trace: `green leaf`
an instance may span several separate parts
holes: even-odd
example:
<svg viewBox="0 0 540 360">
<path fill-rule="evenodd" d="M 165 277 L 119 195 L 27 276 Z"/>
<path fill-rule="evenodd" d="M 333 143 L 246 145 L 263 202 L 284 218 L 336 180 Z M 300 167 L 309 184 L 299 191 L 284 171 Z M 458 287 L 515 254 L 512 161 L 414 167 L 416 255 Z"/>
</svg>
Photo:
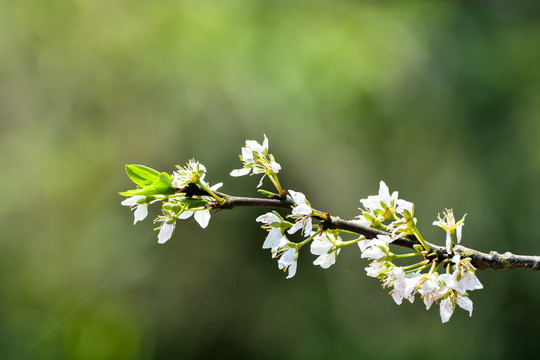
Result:
<svg viewBox="0 0 540 360">
<path fill-rule="evenodd" d="M 163 172 L 159 174 L 159 179 L 163 182 L 167 184 L 168 186 L 172 188 L 172 179 L 170 175 L 167 173 Z"/>
<path fill-rule="evenodd" d="M 170 195 L 175 193 L 176 189 L 172 185 L 171 179 L 169 175 L 165 174 L 167 176 L 160 176 L 165 173 L 162 173 L 150 186 L 146 186 L 141 189 L 127 190 L 129 191 L 118 193 L 124 196 L 147 195 Z"/>
<path fill-rule="evenodd" d="M 142 165 L 130 164 L 132 165 L 126 165 L 126 173 L 134 183 L 142 188 L 146 187 L 153 184 L 159 177 L 160 175 L 158 171 Z"/>
<path fill-rule="evenodd" d="M 160 173 L 158 178 L 154 181 L 152 185 L 154 188 L 157 194 L 161 194 L 166 195 L 172 194 L 175 192 L 175 188 L 172 185 L 172 178 L 166 173 L 161 172 L 163 173 Z"/>
</svg>

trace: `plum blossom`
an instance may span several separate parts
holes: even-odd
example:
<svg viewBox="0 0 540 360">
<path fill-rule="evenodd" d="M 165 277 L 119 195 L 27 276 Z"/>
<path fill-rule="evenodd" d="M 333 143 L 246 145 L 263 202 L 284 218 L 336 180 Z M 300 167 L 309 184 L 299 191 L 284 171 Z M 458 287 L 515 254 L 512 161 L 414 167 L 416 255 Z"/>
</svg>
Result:
<svg viewBox="0 0 540 360">
<path fill-rule="evenodd" d="M 388 186 L 383 182 L 385 181 L 380 181 L 379 194 L 375 196 L 368 196 L 368 198 L 360 200 L 364 207 L 370 211 L 375 212 L 376 210 L 385 211 L 387 207 L 393 207 L 398 197 L 398 193 L 399 192 L 395 191 L 390 195 Z"/>
<path fill-rule="evenodd" d="M 482 289 L 483 286 L 474 273 L 474 267 L 470 263 L 469 259 L 461 259 L 459 255 L 455 255 L 452 259 L 452 261 L 455 265 L 455 270 L 452 275 L 451 279 L 448 280 L 448 286 L 462 294 L 465 294 L 467 290 L 473 290 Z"/>
<path fill-rule="evenodd" d="M 447 273 L 439 275 L 435 273 L 422 275 L 422 284 L 418 292 L 422 295 L 426 308 L 429 309 L 433 303 L 439 301 L 441 319 L 443 323 L 447 322 L 452 315 L 456 304 L 463 309 L 469 312 L 469 316 L 472 316 L 473 304 L 472 300 L 468 298 L 465 292 L 462 292 L 453 288 L 454 280 L 454 274 Z"/>
<path fill-rule="evenodd" d="M 440 302 L 440 313 L 441 319 L 443 323 L 448 322 L 453 313 L 454 309 L 454 305 L 451 299 L 452 298 L 447 297 Z"/>
<path fill-rule="evenodd" d="M 393 236 L 399 233 L 406 235 L 409 234 L 410 221 L 413 221 L 414 205 L 412 202 L 406 201 L 398 198 L 398 192 L 394 191 L 391 195 L 387 185 L 381 180 L 378 195 L 373 195 L 365 199 L 360 200 L 366 210 L 363 210 L 362 215 L 358 216 L 356 221 L 361 225 L 378 228 L 382 228 L 391 232 Z M 382 225 L 387 220 L 393 221 L 388 225 Z"/>
<path fill-rule="evenodd" d="M 297 266 L 298 250 L 295 248 L 288 248 L 278 261 L 278 268 L 287 271 L 288 269 L 288 274 L 287 279 L 292 278 L 296 274 Z"/>
<path fill-rule="evenodd" d="M 376 261 L 376 260 L 371 262 L 369 266 L 365 268 L 367 275 L 367 276 L 372 277 L 378 278 L 381 274 L 388 272 L 387 271 L 392 269 L 392 263 L 385 261 Z"/>
<path fill-rule="evenodd" d="M 452 255 L 453 242 L 453 238 L 454 232 L 456 235 L 457 243 L 459 244 L 461 240 L 462 234 L 462 229 L 466 215 L 466 213 L 462 219 L 456 222 L 452 209 L 446 209 L 443 220 L 439 214 L 438 220 L 433 222 L 433 225 L 441 227 L 446 233 L 446 239 L 445 244 L 447 253 Z"/>
<path fill-rule="evenodd" d="M 389 275 L 394 288 L 391 293 L 392 297 L 396 303 L 396 304 L 401 305 L 403 298 L 407 299 L 409 302 L 413 303 L 415 293 L 421 280 L 421 275 L 417 273 L 406 274 L 402 267 L 395 266 L 391 271 Z M 387 280 L 386 282 L 391 283 Z"/>
<path fill-rule="evenodd" d="M 432 273 L 423 275 L 422 284 L 418 291 L 423 298 L 424 303 L 427 309 L 429 310 L 432 304 L 443 296 L 444 293 L 444 289 L 441 285 L 438 276 Z"/>
<path fill-rule="evenodd" d="M 297 266 L 298 250 L 294 246 L 283 234 L 279 234 L 274 232 L 275 233 L 269 233 L 263 245 L 263 249 L 271 249 L 272 257 L 274 258 L 278 258 L 278 268 L 286 270 L 288 269 L 289 273 L 288 274 L 287 279 L 292 277 L 295 275 Z"/>
<path fill-rule="evenodd" d="M 288 242 L 287 238 L 283 234 L 282 225 L 285 221 L 277 215 L 277 214 L 273 212 L 269 212 L 260 216 L 255 221 L 263 223 L 263 228 L 267 230 L 268 234 L 263 244 L 263 249 L 271 249 L 273 258 L 277 255 L 279 249 L 284 247 Z"/>
<path fill-rule="evenodd" d="M 311 220 L 312 209 L 304 194 L 300 192 L 289 190 L 290 195 L 293 199 L 295 206 L 293 207 L 291 217 L 296 218 L 296 223 L 288 231 L 289 234 L 293 234 L 302 228 L 303 235 L 307 237 L 311 235 L 312 229 L 312 218 Z"/>
<path fill-rule="evenodd" d="M 206 172 L 206 168 L 204 165 L 193 159 L 190 159 L 186 166 L 181 167 L 177 164 L 178 171 L 173 172 L 172 181 L 172 186 L 175 188 L 180 189 L 190 184 L 191 183 L 195 183 L 200 180 L 202 181 L 204 179 Z"/>
<path fill-rule="evenodd" d="M 134 225 L 138 221 L 145 219 L 148 214 L 148 206 L 149 204 L 145 201 L 143 202 L 142 200 L 146 200 L 146 195 L 136 195 L 131 197 L 129 197 L 120 203 L 124 206 L 130 206 L 132 209 L 135 208 L 134 213 Z"/>
<path fill-rule="evenodd" d="M 377 235 L 377 237 L 372 239 L 359 241 L 358 245 L 362 253 L 361 257 L 370 259 L 375 260 L 379 260 L 387 256 L 390 252 L 389 245 L 394 239 L 387 235 Z"/>
<path fill-rule="evenodd" d="M 281 167 L 274 159 L 272 155 L 268 155 L 268 148 L 269 144 L 268 139 L 265 134 L 262 145 L 253 140 L 247 140 L 245 146 L 241 148 L 242 152 L 240 156 L 241 161 L 244 163 L 244 167 L 240 169 L 235 169 L 229 174 L 234 177 L 243 176 L 252 172 L 252 174 L 264 174 L 259 183 L 258 187 L 262 186 L 262 181 L 267 174 L 270 173 L 276 174 L 280 171 Z"/>
<path fill-rule="evenodd" d="M 162 244 L 166 242 L 171 238 L 174 231 L 177 218 L 177 215 L 172 212 L 164 210 L 164 216 L 159 216 L 154 222 L 162 221 L 162 225 L 159 227 L 160 231 L 158 235 L 158 244 Z"/>
<path fill-rule="evenodd" d="M 319 256 L 312 264 L 321 266 L 321 268 L 326 269 L 328 268 L 336 262 L 337 256 L 341 250 L 338 246 L 343 242 L 340 237 L 336 235 L 330 234 L 328 232 L 324 232 L 316 235 L 313 240 L 310 247 L 311 253 Z"/>
</svg>

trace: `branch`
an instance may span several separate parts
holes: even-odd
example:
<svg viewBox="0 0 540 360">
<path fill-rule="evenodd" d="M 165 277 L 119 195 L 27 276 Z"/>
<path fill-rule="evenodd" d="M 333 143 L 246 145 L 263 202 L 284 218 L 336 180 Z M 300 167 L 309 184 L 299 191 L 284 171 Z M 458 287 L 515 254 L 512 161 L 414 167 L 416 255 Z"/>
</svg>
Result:
<svg viewBox="0 0 540 360">
<path fill-rule="evenodd" d="M 459 245 L 454 247 L 454 254 L 459 255 L 463 258 L 470 258 L 472 265 L 481 270 L 490 269 L 503 269 L 526 268 L 534 270 L 540 270 L 540 256 L 516 255 L 509 252 L 502 254 L 493 251 L 488 254 L 463 246 Z M 214 209 L 232 209 L 236 207 L 262 207 L 280 209 L 288 209 L 294 206 L 292 198 L 288 196 L 284 199 L 269 199 L 231 196 L 227 194 L 217 192 L 215 193 L 226 201 L 222 204 L 215 203 Z M 314 210 L 315 214 L 320 218 L 321 225 L 325 228 L 330 229 L 340 229 L 363 235 L 370 240 L 378 235 L 392 235 L 386 231 L 365 227 L 353 221 L 343 220 L 335 216 L 330 216 L 325 212 Z M 392 244 L 408 248 L 412 248 L 420 242 L 413 236 L 407 237 L 401 237 L 393 241 Z M 436 257 L 443 259 L 449 257 L 444 247 L 426 242 L 434 252 L 428 256 L 428 259 Z M 207 192 L 201 193 L 196 192 L 192 195 L 207 195 Z"/>
</svg>

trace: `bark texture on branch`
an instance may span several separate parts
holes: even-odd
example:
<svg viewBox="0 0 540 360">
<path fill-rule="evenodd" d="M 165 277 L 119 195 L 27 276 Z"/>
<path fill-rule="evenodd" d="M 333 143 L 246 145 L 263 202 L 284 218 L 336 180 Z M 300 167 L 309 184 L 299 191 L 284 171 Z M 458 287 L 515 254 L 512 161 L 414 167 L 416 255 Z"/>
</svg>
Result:
<svg viewBox="0 0 540 360">
<path fill-rule="evenodd" d="M 509 252 L 502 254 L 493 251 L 488 254 L 464 246 L 458 245 L 453 248 L 455 254 L 459 255 L 463 258 L 470 258 L 472 265 L 478 269 L 503 269 L 526 268 L 534 270 L 540 270 L 540 256 L 516 255 Z M 213 207 L 217 209 L 232 209 L 236 207 L 261 207 L 279 209 L 290 209 L 294 204 L 293 200 L 288 196 L 284 199 L 271 199 L 261 198 L 239 197 L 229 195 L 222 193 L 215 193 L 226 201 L 222 204 L 217 204 Z M 343 220 L 335 216 L 330 216 L 325 212 L 314 210 L 315 213 L 320 216 L 321 225 L 329 229 L 340 229 L 363 235 L 370 240 L 378 235 L 390 235 L 390 233 L 380 230 L 363 226 L 354 221 Z M 413 235 L 396 239 L 390 244 L 404 247 L 411 248 L 420 243 Z M 427 257 L 451 257 L 452 255 L 447 254 L 444 247 L 427 242 L 433 253 Z"/>
</svg>

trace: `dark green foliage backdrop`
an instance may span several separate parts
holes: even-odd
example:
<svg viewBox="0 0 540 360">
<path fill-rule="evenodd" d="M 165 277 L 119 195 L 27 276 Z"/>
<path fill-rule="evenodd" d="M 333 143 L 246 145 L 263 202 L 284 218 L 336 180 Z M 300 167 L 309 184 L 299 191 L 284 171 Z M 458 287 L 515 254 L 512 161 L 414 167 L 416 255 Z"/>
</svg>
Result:
<svg viewBox="0 0 540 360">
<path fill-rule="evenodd" d="M 132 187 L 122 168 L 127 163 L 142 163 L 166 172 L 194 156 L 208 167 L 210 182 L 225 181 L 224 192 L 255 196 L 256 178 L 229 178 L 229 171 L 240 166 L 237 156 L 245 139 L 270 138 L 270 148 L 282 166 L 282 184 L 306 194 L 314 206 L 348 219 L 356 215 L 360 199 L 376 192 L 381 178 L 403 198 L 414 202 L 421 229 L 429 240 L 442 242 L 445 234 L 430 224 L 445 207 L 453 208 L 457 216 L 468 213 L 463 243 L 480 250 L 540 254 L 537 207 L 540 200 L 540 12 L 533 2 L 487 2 L 271 1 L 143 1 L 21 0 L 0 2 L 0 151 L 2 200 L 0 204 L 0 359 L 17 359 L 27 351 L 25 359 L 202 359 L 215 358 L 258 359 L 455 358 L 521 359 L 536 351 L 540 316 L 539 274 L 523 270 L 478 272 L 485 289 L 471 293 L 475 308 L 472 319 L 458 309 L 449 324 L 441 324 L 437 307 L 427 312 L 421 302 L 396 306 L 375 279 L 367 278 L 357 248 L 345 249 L 336 265 L 325 271 L 312 265 L 313 255 L 301 253 L 297 275 L 288 281 L 261 245 L 266 235 L 253 220 L 264 210 L 243 209 L 215 214 L 205 232 L 193 221 L 180 223 L 173 240 L 159 246 L 150 219 L 133 227 L 130 210 L 121 207 L 118 192 Z"/>
</svg>

